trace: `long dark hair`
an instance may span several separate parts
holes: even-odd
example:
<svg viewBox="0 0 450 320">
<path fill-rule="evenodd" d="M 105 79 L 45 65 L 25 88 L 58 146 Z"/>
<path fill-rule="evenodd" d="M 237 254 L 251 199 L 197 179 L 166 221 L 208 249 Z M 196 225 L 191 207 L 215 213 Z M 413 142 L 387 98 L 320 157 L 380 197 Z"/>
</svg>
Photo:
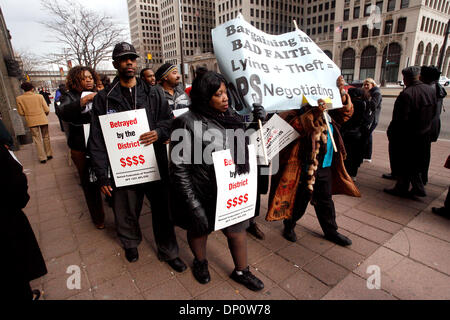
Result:
<svg viewBox="0 0 450 320">
<path fill-rule="evenodd" d="M 219 112 L 210 106 L 210 102 L 213 96 L 219 89 L 222 83 L 227 85 L 226 79 L 221 74 L 211 71 L 198 75 L 193 82 L 191 92 L 190 91 L 191 103 L 190 110 L 194 112 L 199 113 L 218 122 L 226 129 L 231 129 L 236 130 L 241 129 L 245 131 L 244 119 L 229 107 L 226 112 L 222 113 Z M 234 134 L 234 144 L 231 148 L 233 159 L 236 165 L 236 169 L 239 174 L 241 174 L 249 172 L 248 150 L 247 148 L 249 141 L 248 137 L 246 135 L 244 143 L 238 143 L 238 135 Z M 244 154 L 245 163 L 240 163 L 238 160 L 238 154 Z M 239 145 L 242 147 L 238 149 Z"/>
<path fill-rule="evenodd" d="M 89 71 L 91 74 L 94 81 L 94 89 L 96 88 L 99 82 L 99 78 L 97 74 L 92 68 L 85 66 L 78 66 L 71 68 L 67 76 L 66 81 L 66 88 L 69 90 L 73 90 L 79 92 L 81 92 L 85 90 L 82 86 L 81 81 L 83 80 L 85 71 Z"/>
</svg>

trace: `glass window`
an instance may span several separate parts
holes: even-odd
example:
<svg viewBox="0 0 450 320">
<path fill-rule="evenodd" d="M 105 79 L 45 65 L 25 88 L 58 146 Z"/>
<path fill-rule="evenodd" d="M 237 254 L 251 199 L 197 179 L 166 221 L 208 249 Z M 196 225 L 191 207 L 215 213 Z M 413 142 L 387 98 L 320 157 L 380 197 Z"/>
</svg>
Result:
<svg viewBox="0 0 450 320">
<path fill-rule="evenodd" d="M 344 28 L 346 29 L 343 29 L 341 37 L 341 41 L 349 40 L 348 39 L 348 28 Z"/>
<path fill-rule="evenodd" d="M 393 11 L 395 10 L 395 6 L 396 2 L 395 0 L 388 0 L 388 4 L 387 11 L 390 12 L 388 11 Z"/>
<path fill-rule="evenodd" d="M 407 18 L 405 17 L 401 18 L 398 19 L 397 28 L 397 33 L 404 32 L 406 28 L 406 24 Z"/>
<path fill-rule="evenodd" d="M 386 22 L 385 20 L 384 33 L 385 35 L 390 34 L 394 31 L 392 30 L 393 26 L 393 20 L 387 20 Z"/>
<path fill-rule="evenodd" d="M 352 27 L 352 30 L 351 39 L 357 39 L 358 37 L 358 29 L 360 29 L 356 26 L 357 27 Z"/>
<path fill-rule="evenodd" d="M 354 19 L 358 19 L 360 16 L 360 7 L 355 7 L 353 13 L 353 17 Z"/>
<path fill-rule="evenodd" d="M 344 21 L 348 21 L 349 19 L 349 17 L 350 9 L 345 9 L 344 12 L 343 19 Z"/>
</svg>

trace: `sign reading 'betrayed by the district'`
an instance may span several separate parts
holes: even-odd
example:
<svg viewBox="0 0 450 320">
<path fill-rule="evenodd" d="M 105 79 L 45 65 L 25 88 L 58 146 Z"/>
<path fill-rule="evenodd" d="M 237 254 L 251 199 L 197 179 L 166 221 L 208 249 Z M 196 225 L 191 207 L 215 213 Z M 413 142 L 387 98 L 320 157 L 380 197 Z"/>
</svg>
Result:
<svg viewBox="0 0 450 320">
<path fill-rule="evenodd" d="M 142 134 L 150 131 L 145 108 L 136 110 L 114 113 L 100 116 L 99 119 L 101 126 L 115 183 L 117 187 L 132 185 L 159 180 L 160 176 L 153 145 L 145 146 L 140 143 L 139 138 Z"/>
<path fill-rule="evenodd" d="M 257 193 L 257 176 L 256 153 L 253 145 L 248 145 L 250 173 L 240 175 L 238 174 L 229 149 L 215 152 L 212 155 L 216 177 L 217 189 L 217 198 L 215 224 L 215 230 L 219 230 L 251 218 L 255 215 L 255 209 Z"/>
<path fill-rule="evenodd" d="M 212 30 L 212 35 L 215 54 L 221 71 L 243 96 L 249 107 L 255 102 L 261 103 L 267 111 L 277 111 L 301 108 L 304 96 L 311 105 L 317 105 L 318 98 L 331 98 L 333 108 L 343 107 L 336 83 L 340 71 L 333 61 L 304 33 L 300 30 L 276 36 L 267 34 L 257 29 L 242 18 L 237 18 L 221 25 Z M 242 114 L 247 114 L 251 110 L 237 110 Z"/>
</svg>

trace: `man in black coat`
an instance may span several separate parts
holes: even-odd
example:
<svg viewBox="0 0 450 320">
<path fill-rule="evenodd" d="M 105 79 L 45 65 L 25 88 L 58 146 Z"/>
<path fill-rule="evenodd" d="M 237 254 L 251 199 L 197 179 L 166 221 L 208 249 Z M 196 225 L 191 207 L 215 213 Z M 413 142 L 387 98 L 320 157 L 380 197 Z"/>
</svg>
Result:
<svg viewBox="0 0 450 320">
<path fill-rule="evenodd" d="M 400 94 L 397 98 L 394 105 L 392 120 L 388 128 L 387 133 L 389 140 L 390 150 L 396 150 L 390 154 L 390 156 L 398 171 L 398 178 L 395 187 L 391 189 L 383 189 L 387 193 L 397 196 L 409 198 L 417 196 L 422 197 L 426 196 L 425 190 L 421 174 L 424 164 L 424 154 L 430 147 L 430 138 L 432 122 L 436 112 L 436 97 L 435 90 L 428 85 L 419 80 L 420 67 L 412 66 L 402 70 L 403 77 L 406 88 Z M 413 187 L 409 190 L 410 183 Z"/>
<path fill-rule="evenodd" d="M 113 197 L 113 208 L 118 236 L 124 247 L 126 257 L 129 262 L 134 262 L 138 260 L 138 252 L 137 247 L 142 240 L 139 222 L 139 218 L 143 203 L 144 195 L 149 199 L 152 209 L 153 231 L 159 259 L 167 262 L 175 271 L 182 272 L 187 268 L 183 261 L 178 257 L 178 246 L 174 230 L 174 226 L 169 213 L 168 192 L 168 162 L 165 142 L 169 139 L 173 115 L 161 92 L 149 86 L 143 80 L 136 78 L 137 64 L 136 60 L 138 56 L 134 47 L 130 44 L 123 42 L 116 45 L 113 52 L 113 64 L 119 75 L 114 79 L 110 89 L 100 91 L 95 98 L 93 104 L 91 127 L 88 148 L 92 159 L 93 167 L 103 193 Z M 122 187 L 115 187 L 114 182 L 110 179 L 112 175 L 110 171 L 109 160 L 99 120 L 99 116 L 110 113 L 127 111 L 137 109 L 146 109 L 149 126 L 151 131 L 140 136 L 139 141 L 146 146 L 153 144 L 161 178 L 159 181 Z"/>
<path fill-rule="evenodd" d="M 432 122 L 430 136 L 430 141 L 435 143 L 439 137 L 441 125 L 440 117 L 442 110 L 443 104 L 443 100 L 447 95 L 446 91 L 439 83 L 439 79 L 441 73 L 437 67 L 433 66 L 421 66 L 420 80 L 426 84 L 430 85 L 435 91 L 437 101 L 436 108 L 436 112 Z M 424 166 L 422 172 L 422 179 L 425 185 L 428 181 L 428 173 L 430 161 L 431 153 L 431 144 L 430 142 L 430 147 L 424 155 Z"/>
</svg>

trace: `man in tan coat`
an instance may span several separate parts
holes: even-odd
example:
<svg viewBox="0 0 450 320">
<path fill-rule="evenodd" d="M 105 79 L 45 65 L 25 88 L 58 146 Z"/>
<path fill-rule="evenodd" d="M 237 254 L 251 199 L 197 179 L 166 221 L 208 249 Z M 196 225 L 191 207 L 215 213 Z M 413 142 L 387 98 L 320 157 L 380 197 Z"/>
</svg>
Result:
<svg viewBox="0 0 450 320">
<path fill-rule="evenodd" d="M 47 160 L 52 159 L 52 152 L 48 128 L 48 121 L 47 116 L 50 110 L 42 95 L 34 93 L 34 88 L 32 84 L 27 81 L 20 86 L 26 93 L 17 97 L 16 100 L 19 115 L 25 116 L 26 123 L 30 129 L 33 139 L 36 146 L 40 162 L 45 164 Z"/>
</svg>

